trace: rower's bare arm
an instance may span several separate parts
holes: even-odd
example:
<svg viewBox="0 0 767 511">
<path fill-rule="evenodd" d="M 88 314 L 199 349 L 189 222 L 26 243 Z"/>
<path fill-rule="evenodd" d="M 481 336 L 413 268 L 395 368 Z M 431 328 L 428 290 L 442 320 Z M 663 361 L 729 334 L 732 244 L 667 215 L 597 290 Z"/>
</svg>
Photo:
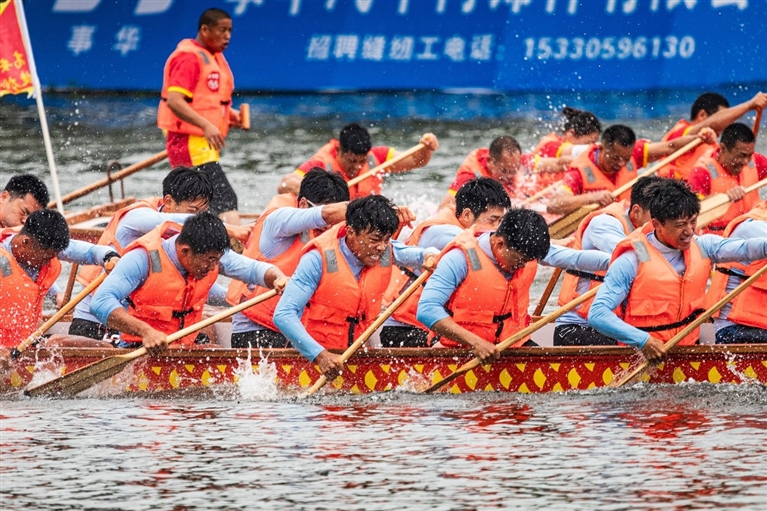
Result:
<svg viewBox="0 0 767 511">
<path fill-rule="evenodd" d="M 473 333 L 457 324 L 452 318 L 448 317 L 440 320 L 433 324 L 431 329 L 442 336 L 471 347 L 474 353 L 483 363 L 499 359 L 500 352 L 495 344 L 484 340 Z"/>
<path fill-rule="evenodd" d="M 387 168 L 387 172 L 392 173 L 401 173 L 425 166 L 429 163 L 432 153 L 438 149 L 439 145 L 436 135 L 431 133 L 427 133 L 420 138 L 419 143 L 424 145 L 425 147 L 408 157 L 399 162 L 394 164 Z"/>
<path fill-rule="evenodd" d="M 450 193 L 446 193 L 439 204 L 438 209 L 443 209 L 441 208 L 447 207 L 451 208 L 455 211 L 456 205 L 455 196 Z"/>
<path fill-rule="evenodd" d="M 132 316 L 124 308 L 118 308 L 111 312 L 108 318 L 107 326 L 116 330 L 133 335 L 141 337 L 143 342 L 143 346 L 149 350 L 156 352 L 165 349 L 168 345 L 167 336 L 163 333 L 153 328 L 146 323 Z"/>
<path fill-rule="evenodd" d="M 300 174 L 294 171 L 289 174 L 285 175 L 280 182 L 278 186 L 277 193 L 279 194 L 288 193 L 292 193 L 297 196 L 299 192 L 301 183 L 303 178 Z"/>
<path fill-rule="evenodd" d="M 264 280 L 268 288 L 275 289 L 277 293 L 281 295 L 289 279 L 277 266 L 272 265 L 265 273 Z"/>
<path fill-rule="evenodd" d="M 327 204 L 322 206 L 322 219 L 330 226 L 337 224 L 344 221 L 348 204 L 348 202 L 339 202 L 337 203 Z"/>
<path fill-rule="evenodd" d="M 750 100 L 740 104 L 720 111 L 710 116 L 699 124 L 691 126 L 686 133 L 691 134 L 695 134 L 703 128 L 707 127 L 713 129 L 716 133 L 720 133 L 728 126 L 750 111 L 767 108 L 767 93 L 759 92 Z"/>
<path fill-rule="evenodd" d="M 614 197 L 607 191 L 597 191 L 579 195 L 561 194 L 553 196 L 549 201 L 547 208 L 547 212 L 553 214 L 565 215 L 577 210 L 581 207 L 590 204 L 599 204 L 602 208 L 614 202 Z"/>
<path fill-rule="evenodd" d="M 642 354 L 648 362 L 659 362 L 665 358 L 666 354 L 663 348 L 664 345 L 663 342 L 651 336 L 646 342 L 644 347 L 640 350 Z"/>
<path fill-rule="evenodd" d="M 652 162 L 672 154 L 679 149 L 696 140 L 700 139 L 707 144 L 716 144 L 716 134 L 712 128 L 703 128 L 693 135 L 688 135 L 665 142 L 655 142 L 649 144 L 647 157 L 648 161 Z"/>
<path fill-rule="evenodd" d="M 567 155 L 569 156 L 561 156 L 557 158 L 547 157 L 543 157 L 539 159 L 536 165 L 535 172 L 536 174 L 545 173 L 556 173 L 565 172 L 569 167 L 574 157 Z"/>
<path fill-rule="evenodd" d="M 250 235 L 251 231 L 255 224 L 237 225 L 225 224 L 226 230 L 229 237 L 243 242 L 247 241 Z"/>
<path fill-rule="evenodd" d="M 169 92 L 167 100 L 168 106 L 174 114 L 184 121 L 188 122 L 198 127 L 203 130 L 205 139 L 214 149 L 219 150 L 225 146 L 224 139 L 219 129 L 201 115 L 196 112 L 186 100 L 186 96 L 179 92 Z"/>
<path fill-rule="evenodd" d="M 332 380 L 341 375 L 344 365 L 341 360 L 341 356 L 336 354 L 331 353 L 327 350 L 324 350 L 315 357 L 314 361 L 319 367 L 321 372 L 330 380 Z"/>
</svg>

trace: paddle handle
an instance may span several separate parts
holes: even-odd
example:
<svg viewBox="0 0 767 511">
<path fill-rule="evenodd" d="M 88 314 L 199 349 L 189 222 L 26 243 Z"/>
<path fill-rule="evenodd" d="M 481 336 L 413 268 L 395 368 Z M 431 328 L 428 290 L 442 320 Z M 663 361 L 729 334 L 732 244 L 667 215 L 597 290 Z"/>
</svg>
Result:
<svg viewBox="0 0 767 511">
<path fill-rule="evenodd" d="M 697 228 L 701 229 L 706 227 L 710 224 L 718 219 L 726 213 L 730 206 L 731 202 L 728 196 L 722 192 L 708 197 L 701 202 L 700 212 L 698 216 Z M 762 180 L 744 189 L 746 194 L 750 193 L 762 187 L 767 185 L 767 178 Z"/>
<path fill-rule="evenodd" d="M 352 179 L 347 182 L 348 187 L 351 187 L 370 177 L 399 162 L 426 147 L 420 143 L 415 146 L 399 154 L 368 171 Z"/>
<path fill-rule="evenodd" d="M 682 340 L 725 305 L 741 293 L 754 282 L 767 272 L 767 264 L 739 285 L 728 294 L 715 303 L 713 306 L 702 314 L 670 340 L 663 346 L 663 352 L 666 353 Z M 643 371 L 650 363 L 646 360 L 641 364 L 615 384 L 611 382 L 610 387 L 619 387 L 631 380 Z"/>
<path fill-rule="evenodd" d="M 750 186 L 745 189 L 745 193 L 750 193 L 756 190 L 757 190 L 763 186 L 767 186 L 767 178 L 764 179 Z"/>
<path fill-rule="evenodd" d="M 244 103 L 240 105 L 240 109 L 241 129 L 246 130 L 250 130 L 251 126 L 250 108 L 249 104 Z"/>
<path fill-rule="evenodd" d="M 81 301 L 98 287 L 106 277 L 107 273 L 102 272 L 98 277 L 67 303 L 55 314 L 16 347 L 12 349 L 10 355 L 12 359 L 16 359 L 26 350 L 36 342 L 38 338 L 46 332 L 69 312 Z M 105 268 L 111 270 L 114 265 L 111 263 L 106 263 Z"/>
<path fill-rule="evenodd" d="M 276 290 L 270 290 L 217 314 L 167 336 L 167 341 L 169 344 L 210 325 L 227 318 L 239 312 L 271 298 L 277 295 Z"/>
<path fill-rule="evenodd" d="M 341 356 L 341 362 L 345 363 L 373 334 L 418 288 L 430 276 L 431 268 L 426 268 L 424 272 L 379 316 L 354 342 Z M 308 390 L 304 397 L 311 396 L 324 386 L 327 382 L 327 378 L 323 373 L 312 387 Z"/>
<path fill-rule="evenodd" d="M 524 206 L 533 202 L 551 192 L 563 184 L 563 180 L 560 180 L 553 183 L 531 196 L 527 198 L 520 202 L 520 205 Z"/>
<path fill-rule="evenodd" d="M 78 198 L 88 194 L 100 188 L 107 186 L 111 183 L 121 180 L 137 172 L 153 165 L 163 160 L 167 157 L 167 151 L 164 150 L 141 162 L 136 163 L 110 176 L 99 180 L 92 184 L 70 193 L 62 197 L 62 204 L 66 204 Z M 48 203 L 48 208 L 55 208 L 57 202 L 53 201 Z"/>
<path fill-rule="evenodd" d="M 577 298 L 566 304 L 557 310 L 526 327 L 497 345 L 499 351 L 502 351 L 521 341 L 539 329 L 557 319 L 567 312 L 595 296 L 600 286 L 597 286 Z M 476 357 L 471 360 L 446 377 L 425 390 L 424 393 L 431 393 L 458 377 L 479 366 L 481 362 Z"/>
<path fill-rule="evenodd" d="M 763 111 L 763 109 L 758 109 L 756 115 L 752 131 L 753 131 L 755 137 L 759 136 L 758 135 L 759 130 L 761 122 Z"/>
<path fill-rule="evenodd" d="M 563 271 L 561 268 L 556 268 L 551 277 L 534 311 L 533 316 L 541 316 L 542 313 Z"/>
</svg>

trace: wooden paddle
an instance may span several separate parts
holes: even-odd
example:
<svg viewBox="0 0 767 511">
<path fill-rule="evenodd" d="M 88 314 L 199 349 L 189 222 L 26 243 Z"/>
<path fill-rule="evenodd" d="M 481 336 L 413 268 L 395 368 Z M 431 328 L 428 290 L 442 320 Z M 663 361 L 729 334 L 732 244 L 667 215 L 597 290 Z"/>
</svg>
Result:
<svg viewBox="0 0 767 511">
<path fill-rule="evenodd" d="M 713 316 L 716 312 L 742 292 L 754 282 L 767 272 L 767 265 L 760 269 L 730 292 L 697 318 L 670 340 L 663 345 L 663 352 L 666 353 L 699 326 Z M 644 362 L 630 372 L 616 383 L 614 378 L 609 385 L 611 387 L 620 387 L 637 376 L 647 368 L 649 363 L 646 359 Z"/>
<path fill-rule="evenodd" d="M 597 292 L 600 286 L 597 286 L 548 315 L 535 322 L 498 344 L 498 349 L 502 351 L 510 347 L 517 347 L 525 342 L 526 338 L 533 333 L 544 326 L 556 320 L 567 312 L 593 297 Z M 454 372 L 431 386 L 421 393 L 431 393 L 458 377 L 479 366 L 481 363 L 479 359 L 475 357 Z"/>
<path fill-rule="evenodd" d="M 756 114 L 754 125 L 752 130 L 754 134 L 755 138 L 756 136 L 757 138 L 759 129 L 761 122 L 763 111 L 763 109 L 759 109 Z"/>
<path fill-rule="evenodd" d="M 23 392 L 29 396 L 51 395 L 66 396 L 72 396 L 122 371 L 125 366 L 133 360 L 147 354 L 147 349 L 143 347 L 129 353 L 109 357 L 82 367 L 52 380 L 27 389 Z M 248 300 L 168 336 L 167 341 L 171 343 L 241 311 L 273 297 L 277 294 L 275 290 L 271 290 Z"/>
<path fill-rule="evenodd" d="M 701 228 L 705 227 L 725 214 L 731 205 L 731 201 L 726 193 L 719 193 L 708 197 L 700 202 L 700 211 L 697 222 L 697 227 Z M 759 189 L 761 187 L 767 185 L 767 178 L 766 178 L 746 188 L 744 192 L 749 193 Z"/>
<path fill-rule="evenodd" d="M 563 184 L 563 180 L 560 180 L 553 183 L 531 196 L 527 198 L 520 202 L 520 205 L 523 206 L 532 203 L 551 192 Z"/>
<path fill-rule="evenodd" d="M 251 126 L 251 121 L 249 104 L 244 103 L 240 105 L 240 109 L 241 129 L 244 130 L 250 130 Z"/>
<path fill-rule="evenodd" d="M 599 204 L 588 204 L 552 223 L 549 227 L 549 232 L 552 239 L 561 239 L 570 235 L 577 227 L 582 220 L 590 213 L 600 208 Z M 635 178 L 610 193 L 616 199 L 622 194 L 631 188 L 635 184 L 638 179 L 655 174 L 662 168 L 671 163 L 679 157 L 702 143 L 702 139 L 699 138 L 694 140 L 640 174 Z"/>
<path fill-rule="evenodd" d="M 550 297 L 563 271 L 561 268 L 556 268 L 551 277 L 534 311 L 533 316 L 541 316 L 544 309 L 547 304 Z"/>
<path fill-rule="evenodd" d="M 362 181 L 372 176 L 381 172 L 392 165 L 399 162 L 417 152 L 423 149 L 425 145 L 420 143 L 415 146 L 399 154 L 368 171 L 348 181 L 347 183 L 350 188 L 356 185 Z"/>
<path fill-rule="evenodd" d="M 12 359 L 16 359 L 26 350 L 35 343 L 38 339 L 77 305 L 81 301 L 98 287 L 106 277 L 107 273 L 103 272 L 76 296 L 68 302 L 55 314 L 36 330 L 31 334 L 16 347 L 12 349 L 10 355 Z M 114 265 L 110 263 L 106 263 L 105 268 L 111 270 Z M 77 269 L 73 267 L 73 272 Z"/>
<path fill-rule="evenodd" d="M 378 317 L 354 342 L 341 356 L 341 362 L 345 363 L 375 332 L 423 283 L 430 276 L 431 269 L 425 268 L 423 273 Z M 302 397 L 307 397 L 313 395 L 327 383 L 327 378 L 323 373 L 315 383 Z"/>
<path fill-rule="evenodd" d="M 141 162 L 136 163 L 108 177 L 99 180 L 87 186 L 66 195 L 62 198 L 62 204 L 66 204 L 74 200 L 106 186 L 113 182 L 119 181 L 137 172 L 153 165 L 163 160 L 167 157 L 167 151 L 164 150 Z M 55 208 L 57 202 L 53 201 L 48 203 L 48 208 Z"/>
</svg>

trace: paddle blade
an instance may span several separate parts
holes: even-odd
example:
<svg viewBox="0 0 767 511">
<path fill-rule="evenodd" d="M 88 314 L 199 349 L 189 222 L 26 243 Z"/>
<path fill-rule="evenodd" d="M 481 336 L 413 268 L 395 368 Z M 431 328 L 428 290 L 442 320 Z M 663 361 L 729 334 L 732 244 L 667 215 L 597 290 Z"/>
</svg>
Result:
<svg viewBox="0 0 767 511">
<path fill-rule="evenodd" d="M 134 359 L 146 353 L 146 349 L 142 348 L 128 354 L 113 356 L 77 369 L 60 377 L 25 390 L 24 394 L 31 397 L 46 396 L 71 397 L 117 374 Z M 136 352 L 144 352 L 136 356 Z"/>
</svg>

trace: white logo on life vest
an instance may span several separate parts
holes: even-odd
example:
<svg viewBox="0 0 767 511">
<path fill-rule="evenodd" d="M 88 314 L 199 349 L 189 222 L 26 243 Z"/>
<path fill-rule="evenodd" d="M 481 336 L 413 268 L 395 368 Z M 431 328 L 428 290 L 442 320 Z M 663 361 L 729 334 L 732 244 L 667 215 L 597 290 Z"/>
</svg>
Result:
<svg viewBox="0 0 767 511">
<path fill-rule="evenodd" d="M 211 91 L 218 91 L 220 82 L 220 76 L 219 72 L 212 72 L 208 74 L 206 81 L 207 81 L 207 85 Z"/>
</svg>

